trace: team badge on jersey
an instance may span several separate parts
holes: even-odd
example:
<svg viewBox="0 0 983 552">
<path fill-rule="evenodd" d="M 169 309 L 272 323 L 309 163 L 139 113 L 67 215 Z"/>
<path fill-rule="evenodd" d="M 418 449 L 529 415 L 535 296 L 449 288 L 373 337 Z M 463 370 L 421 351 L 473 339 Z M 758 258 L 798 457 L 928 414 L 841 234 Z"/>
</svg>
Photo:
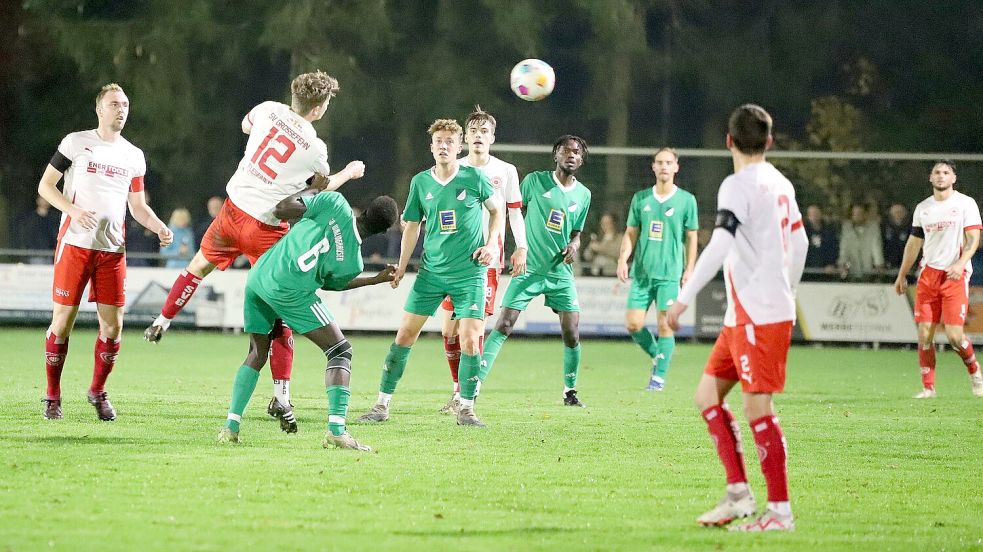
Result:
<svg viewBox="0 0 983 552">
<path fill-rule="evenodd" d="M 465 200 L 467 196 L 466 190 L 462 189 L 461 189 L 457 195 L 456 198 L 461 201 Z"/>
<path fill-rule="evenodd" d="M 568 208 L 568 211 L 573 212 L 577 210 L 578 206 L 579 205 L 575 202 L 574 202 L 570 204 Z"/>
<path fill-rule="evenodd" d="M 674 209 L 675 208 L 671 207 L 669 209 L 665 211 L 665 215 L 668 217 L 671 217 L 674 213 Z"/>
<path fill-rule="evenodd" d="M 501 177 L 496 176 L 491 179 L 491 183 L 494 188 L 497 189 L 501 189 L 502 185 L 502 181 Z"/>
<path fill-rule="evenodd" d="M 446 234 L 454 233 L 457 231 L 456 210 L 441 210 L 439 213 L 440 234 Z"/>
<path fill-rule="evenodd" d="M 546 228 L 550 231 L 556 233 L 561 233 L 565 214 L 562 210 L 556 209 L 551 209 L 546 221 Z"/>
<path fill-rule="evenodd" d="M 656 220 L 650 222 L 648 237 L 649 241 L 650 240 L 662 241 L 663 237 L 663 222 Z"/>
</svg>

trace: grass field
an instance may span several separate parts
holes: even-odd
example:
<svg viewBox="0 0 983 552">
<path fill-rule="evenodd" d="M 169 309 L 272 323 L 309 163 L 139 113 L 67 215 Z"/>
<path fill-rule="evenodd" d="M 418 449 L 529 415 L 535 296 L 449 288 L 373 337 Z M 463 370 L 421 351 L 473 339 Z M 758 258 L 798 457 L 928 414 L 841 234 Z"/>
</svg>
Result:
<svg viewBox="0 0 983 552">
<path fill-rule="evenodd" d="M 83 397 L 91 374 L 93 331 L 75 332 L 63 380 L 64 421 L 43 421 L 39 399 L 43 395 L 42 329 L 1 329 L 0 340 L 0 550 L 296 550 L 300 549 L 447 550 L 747 550 L 983 550 L 981 455 L 983 451 L 983 400 L 972 397 L 964 369 L 952 352 L 940 356 L 939 399 L 920 403 L 909 398 L 918 388 L 914 351 L 793 347 L 786 394 L 777 403 L 790 448 L 790 484 L 798 530 L 789 534 L 743 535 L 696 527 L 694 518 L 715 503 L 722 491 L 723 473 L 691 396 L 709 347 L 702 345 L 679 345 L 666 393 L 644 393 L 648 364 L 630 341 L 586 341 L 579 390 L 587 410 L 561 407 L 560 340 L 513 339 L 507 343 L 477 406 L 488 430 L 463 429 L 436 412 L 448 397 L 447 370 L 438 338 L 426 337 L 416 346 L 393 405 L 391 421 L 381 426 L 349 426 L 355 436 L 376 449 L 370 454 L 321 449 L 327 407 L 323 392 L 323 355 L 299 339 L 292 390 L 301 432 L 286 436 L 264 413 L 272 389 L 266 372 L 243 419 L 241 446 L 219 445 L 213 441 L 225 417 L 232 377 L 247 347 L 244 336 L 172 331 L 159 346 L 145 344 L 137 333 L 126 333 L 120 360 L 107 388 L 120 416 L 115 423 L 99 422 Z M 356 335 L 351 420 L 373 404 L 388 338 Z M 763 503 L 766 491 L 752 445 L 747 457 L 752 486 Z"/>
</svg>

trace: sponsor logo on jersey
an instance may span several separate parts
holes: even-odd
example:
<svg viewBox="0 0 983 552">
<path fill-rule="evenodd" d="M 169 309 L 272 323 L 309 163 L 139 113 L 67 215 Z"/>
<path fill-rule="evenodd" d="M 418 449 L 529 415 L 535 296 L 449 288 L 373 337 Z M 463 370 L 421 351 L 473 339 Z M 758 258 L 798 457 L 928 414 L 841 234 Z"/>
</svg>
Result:
<svg viewBox="0 0 983 552">
<path fill-rule="evenodd" d="M 550 231 L 556 233 L 561 233 L 565 214 L 562 210 L 556 209 L 551 209 L 546 220 L 546 228 Z"/>
<path fill-rule="evenodd" d="M 469 310 L 478 310 L 478 306 L 476 304 L 472 304 L 469 308 Z"/>
<path fill-rule="evenodd" d="M 552 198 L 551 191 L 548 191 L 542 195 L 542 197 L 547 198 Z"/>
<path fill-rule="evenodd" d="M 120 177 L 123 178 L 128 178 L 130 174 L 130 170 L 128 169 L 111 165 L 89 161 L 87 167 L 86 171 L 93 174 L 100 173 L 107 177 L 112 178 Z"/>
<path fill-rule="evenodd" d="M 671 217 L 674 213 L 674 209 L 675 208 L 671 207 L 665 212 L 665 214 L 667 217 Z"/>
<path fill-rule="evenodd" d="M 441 234 L 447 234 L 454 233 L 457 231 L 456 210 L 441 210 L 438 214 L 439 225 Z"/>
<path fill-rule="evenodd" d="M 651 221 L 649 226 L 648 239 L 651 240 L 662 241 L 663 237 L 663 222 L 657 220 L 655 221 Z"/>
<path fill-rule="evenodd" d="M 495 177 L 491 178 L 491 183 L 494 188 L 499 190 L 502 186 L 502 181 L 501 177 Z"/>
<path fill-rule="evenodd" d="M 651 211 L 651 207 L 649 205 L 645 205 L 644 209 L 643 207 L 643 212 L 649 212 Z"/>
<path fill-rule="evenodd" d="M 424 199 L 427 200 L 433 199 L 433 197 L 432 193 L 428 192 L 425 197 Z"/>
</svg>

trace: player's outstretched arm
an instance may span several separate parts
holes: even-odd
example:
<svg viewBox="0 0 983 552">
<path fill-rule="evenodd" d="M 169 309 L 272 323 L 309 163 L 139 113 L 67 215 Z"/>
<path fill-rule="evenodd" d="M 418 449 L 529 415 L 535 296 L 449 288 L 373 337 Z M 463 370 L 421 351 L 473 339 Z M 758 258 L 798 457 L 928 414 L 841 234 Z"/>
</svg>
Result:
<svg viewBox="0 0 983 552">
<path fill-rule="evenodd" d="M 130 212 L 134 219 L 146 228 L 158 235 L 161 246 L 166 246 L 171 244 L 173 240 L 173 232 L 159 218 L 153 210 L 146 202 L 145 192 L 141 191 L 128 193 L 128 204 Z"/>
<path fill-rule="evenodd" d="M 907 275 L 915 263 L 924 241 L 924 230 L 920 227 L 914 226 L 906 242 L 902 260 L 895 283 L 895 290 L 898 295 L 903 294 L 907 287 Z"/>
<path fill-rule="evenodd" d="M 364 174 L 365 166 L 362 161 L 352 161 L 343 169 L 334 175 L 326 176 L 315 174 L 313 186 L 322 190 L 332 191 L 336 190 L 349 181 L 361 178 Z"/>
<path fill-rule="evenodd" d="M 397 288 L 406 271 L 413 251 L 419 238 L 420 221 L 406 221 L 402 234 L 400 255 L 399 262 L 391 283 L 392 288 Z"/>
<path fill-rule="evenodd" d="M 307 205 L 303 202 L 301 198 L 307 196 L 315 195 L 321 191 L 315 187 L 311 187 L 291 195 L 278 202 L 273 211 L 274 216 L 282 220 L 295 220 L 300 218 L 307 212 Z"/>
<path fill-rule="evenodd" d="M 396 265 L 388 264 L 379 272 L 375 276 L 365 277 L 358 277 L 352 280 L 343 290 L 349 290 L 370 285 L 375 285 L 393 281 L 397 269 Z"/>
<path fill-rule="evenodd" d="M 49 163 L 42 176 L 38 188 L 38 194 L 54 207 L 67 214 L 84 229 L 92 229 L 97 226 L 98 222 L 93 211 L 86 211 L 76 206 L 70 201 L 57 189 L 57 185 L 63 174 Z"/>
<path fill-rule="evenodd" d="M 627 282 L 629 277 L 629 269 L 628 260 L 635 247 L 639 234 L 639 227 L 635 226 L 627 226 L 623 237 L 619 254 L 617 270 L 617 276 L 621 282 Z"/>
</svg>

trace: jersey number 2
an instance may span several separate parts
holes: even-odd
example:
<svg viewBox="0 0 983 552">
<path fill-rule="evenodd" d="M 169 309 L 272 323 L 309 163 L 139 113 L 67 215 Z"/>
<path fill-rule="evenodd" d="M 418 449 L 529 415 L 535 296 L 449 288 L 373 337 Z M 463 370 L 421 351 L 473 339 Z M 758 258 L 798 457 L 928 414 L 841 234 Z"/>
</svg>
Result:
<svg viewBox="0 0 983 552">
<path fill-rule="evenodd" d="M 267 175 L 272 179 L 276 178 L 278 173 L 268 166 L 267 161 L 270 157 L 281 163 L 286 163 L 296 149 L 296 145 L 286 136 L 282 134 L 277 136 L 278 129 L 274 127 L 269 132 L 255 152 L 250 161 L 255 164 Z M 284 151 L 278 151 L 270 142 L 275 138 L 275 142 L 285 145 Z"/>
</svg>

